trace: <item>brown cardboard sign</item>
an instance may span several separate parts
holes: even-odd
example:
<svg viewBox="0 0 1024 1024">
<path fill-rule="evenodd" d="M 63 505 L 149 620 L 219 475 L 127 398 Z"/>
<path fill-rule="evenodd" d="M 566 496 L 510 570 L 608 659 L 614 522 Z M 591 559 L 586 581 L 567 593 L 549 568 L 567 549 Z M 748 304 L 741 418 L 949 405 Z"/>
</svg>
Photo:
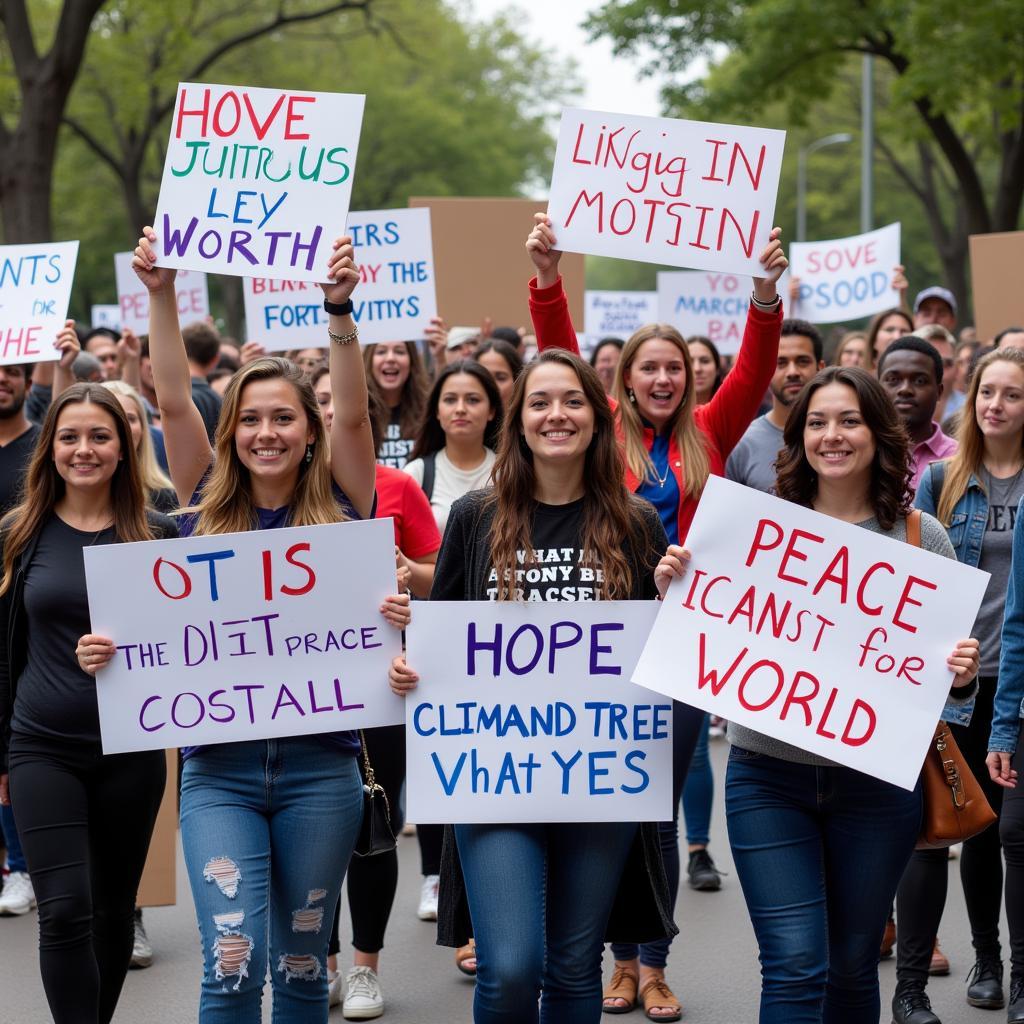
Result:
<svg viewBox="0 0 1024 1024">
<path fill-rule="evenodd" d="M 978 338 L 984 343 L 989 343 L 999 331 L 1007 327 L 1024 324 L 1024 231 L 969 236 L 969 240 L 975 321 Z"/>
<path fill-rule="evenodd" d="M 136 904 L 139 908 L 172 905 L 176 903 L 176 843 L 178 819 L 178 750 L 167 750 L 165 754 L 167 763 L 167 782 L 163 798 L 159 809 L 145 867 L 137 895 Z"/>
</svg>

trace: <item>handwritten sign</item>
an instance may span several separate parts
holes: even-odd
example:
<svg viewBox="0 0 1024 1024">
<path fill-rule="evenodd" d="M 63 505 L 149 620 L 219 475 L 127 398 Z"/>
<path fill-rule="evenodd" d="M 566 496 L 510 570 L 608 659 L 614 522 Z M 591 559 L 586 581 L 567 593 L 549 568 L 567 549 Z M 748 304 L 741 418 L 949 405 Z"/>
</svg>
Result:
<svg viewBox="0 0 1024 1024">
<path fill-rule="evenodd" d="M 605 337 L 612 336 L 627 340 L 640 326 L 657 321 L 657 292 L 587 290 L 584 296 L 584 334 L 594 343 Z"/>
<path fill-rule="evenodd" d="M 422 337 L 437 309 L 429 208 L 350 212 L 346 231 L 352 236 L 361 281 L 353 295 L 354 315 L 362 344 L 399 340 L 408 341 Z M 261 343 L 268 351 L 327 346 L 328 315 L 323 309 L 323 291 L 313 282 L 256 278 L 244 280 L 244 290 L 248 340 Z"/>
<path fill-rule="evenodd" d="M 103 749 L 106 753 L 328 732 L 401 723 L 404 708 L 387 686 L 388 665 L 401 648 L 399 631 L 387 624 L 378 611 L 381 601 L 395 589 L 393 523 L 388 519 L 86 548 L 85 564 L 93 631 L 117 643 L 115 659 L 96 676 Z"/>
<path fill-rule="evenodd" d="M 847 238 L 818 242 L 795 242 L 790 245 L 791 274 L 800 281 L 800 296 L 793 315 L 815 323 L 832 323 L 859 319 L 900 304 L 900 296 L 891 286 L 894 267 L 900 263 L 900 226 L 898 222 L 871 232 Z"/>
<path fill-rule="evenodd" d="M 708 482 L 686 541 L 693 556 L 686 574 L 670 588 L 633 677 L 634 681 L 767 735 L 907 789 L 913 788 L 953 678 L 945 663 L 957 640 L 969 635 L 990 574 L 715 476 Z"/>
<path fill-rule="evenodd" d="M 66 319 L 77 257 L 79 242 L 66 242 L 0 246 L 0 365 L 33 362 L 55 361 L 60 353 L 52 346 Z"/>
<path fill-rule="evenodd" d="M 140 281 L 132 268 L 132 252 L 114 254 L 116 280 L 120 318 L 119 329 L 131 329 L 137 334 L 149 333 L 149 292 Z M 207 319 L 210 314 L 207 275 L 200 272 L 179 269 L 175 281 L 175 288 L 180 326 L 184 326 Z"/>
<path fill-rule="evenodd" d="M 685 337 L 699 335 L 709 338 L 723 355 L 738 352 L 743 335 L 752 287 L 750 277 L 700 271 L 662 272 L 657 273 L 658 320 L 675 326 Z"/>
<path fill-rule="evenodd" d="M 759 271 L 758 257 L 771 232 L 785 137 L 785 132 L 759 128 L 617 114 L 567 107 L 561 118 L 548 210 L 560 249 L 681 267 L 752 274 Z"/>
<path fill-rule="evenodd" d="M 183 83 L 178 88 L 156 215 L 157 262 L 165 266 L 231 275 L 314 281 L 324 280 L 334 238 L 342 234 L 349 205 L 365 97 L 360 95 L 288 91 L 250 87 Z"/>
<path fill-rule="evenodd" d="M 510 602 L 431 602 L 417 605 L 407 637 L 409 663 L 420 674 L 420 686 L 406 698 L 407 799 L 409 815 L 418 822 L 527 822 L 668 820 L 672 810 L 671 702 L 628 682 L 656 613 L 656 602 L 551 602 L 528 605 Z"/>
<path fill-rule="evenodd" d="M 102 327 L 117 331 L 121 329 L 121 313 L 119 305 L 111 304 L 93 304 L 91 308 L 90 321 L 93 328 Z"/>
</svg>

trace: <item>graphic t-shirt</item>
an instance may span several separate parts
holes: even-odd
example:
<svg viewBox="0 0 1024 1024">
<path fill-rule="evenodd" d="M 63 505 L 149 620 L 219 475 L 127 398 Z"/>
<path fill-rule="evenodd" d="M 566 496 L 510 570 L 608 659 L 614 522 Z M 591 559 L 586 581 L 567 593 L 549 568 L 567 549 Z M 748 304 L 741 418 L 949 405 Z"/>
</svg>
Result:
<svg viewBox="0 0 1024 1024">
<path fill-rule="evenodd" d="M 401 412 L 400 406 L 392 409 L 384 437 L 377 454 L 377 463 L 396 469 L 403 469 L 408 460 L 415 443 L 415 437 L 402 437 Z"/>
</svg>

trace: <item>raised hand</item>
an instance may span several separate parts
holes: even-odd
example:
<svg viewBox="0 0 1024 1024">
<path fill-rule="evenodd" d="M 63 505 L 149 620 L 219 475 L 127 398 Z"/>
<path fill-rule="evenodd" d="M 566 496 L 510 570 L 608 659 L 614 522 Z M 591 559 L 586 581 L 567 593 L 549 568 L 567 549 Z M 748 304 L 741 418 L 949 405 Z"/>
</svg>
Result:
<svg viewBox="0 0 1024 1024">
<path fill-rule="evenodd" d="M 558 266 L 562 253 L 555 248 L 556 242 L 550 219 L 547 214 L 538 212 L 534 215 L 535 225 L 527 239 L 526 248 L 537 270 L 538 287 L 548 287 L 556 282 L 558 277 Z"/>
<path fill-rule="evenodd" d="M 143 233 L 133 254 L 132 266 L 136 274 L 149 292 L 156 292 L 172 286 L 177 272 L 175 268 L 159 267 L 156 263 L 156 255 L 153 245 L 158 238 L 151 226 L 143 227 Z"/>
<path fill-rule="evenodd" d="M 350 236 L 344 236 L 334 241 L 332 254 L 328 264 L 328 273 L 329 283 L 320 283 L 327 301 L 341 305 L 349 299 L 360 279 L 360 272 L 354 258 L 354 251 Z"/>
</svg>

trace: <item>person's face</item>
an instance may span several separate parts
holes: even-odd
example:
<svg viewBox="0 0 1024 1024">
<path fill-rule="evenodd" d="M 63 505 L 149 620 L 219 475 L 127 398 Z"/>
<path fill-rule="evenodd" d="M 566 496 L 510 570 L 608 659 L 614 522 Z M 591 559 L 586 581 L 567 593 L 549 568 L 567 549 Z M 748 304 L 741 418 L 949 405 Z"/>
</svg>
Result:
<svg viewBox="0 0 1024 1024">
<path fill-rule="evenodd" d="M 29 384 L 23 365 L 12 365 L 0 366 L 0 420 L 12 418 L 19 415 L 23 408 Z"/>
<path fill-rule="evenodd" d="M 978 426 L 987 441 L 1015 437 L 1019 438 L 1024 429 L 1024 370 L 1008 362 L 996 361 L 984 371 L 980 380 L 975 406 L 975 410 Z"/>
<path fill-rule="evenodd" d="M 144 426 L 139 416 L 138 408 L 133 400 L 129 396 L 119 394 L 115 396 L 124 411 L 130 427 L 134 451 L 139 452 L 142 439 L 142 433 Z"/>
<path fill-rule="evenodd" d="M 847 384 L 832 383 L 818 389 L 811 398 L 803 434 L 805 455 L 812 470 L 817 474 L 819 483 L 860 483 L 867 492 L 876 448 L 874 436 L 863 419 L 856 391 Z"/>
<path fill-rule="evenodd" d="M 502 355 L 495 351 L 491 350 L 482 354 L 478 360 L 479 364 L 489 371 L 498 387 L 503 403 L 507 408 L 515 383 L 512 370 Z"/>
<path fill-rule="evenodd" d="M 306 349 L 298 352 L 295 357 L 294 361 L 306 377 L 310 377 L 323 361 L 324 355 L 323 351 L 319 349 Z"/>
<path fill-rule="evenodd" d="M 717 372 L 713 355 L 703 343 L 693 342 L 688 345 L 691 360 L 694 383 L 696 404 L 706 403 L 710 398 Z"/>
<path fill-rule="evenodd" d="M 594 434 L 595 426 L 594 411 L 575 372 L 568 366 L 549 363 L 539 365 L 529 372 L 521 416 L 521 429 L 526 443 L 538 462 L 568 466 L 583 461 Z"/>
<path fill-rule="evenodd" d="M 329 374 L 323 374 L 318 380 L 315 387 L 315 396 L 327 429 L 329 431 L 333 421 L 333 398 Z"/>
<path fill-rule="evenodd" d="M 956 323 L 955 316 L 951 307 L 947 302 L 940 298 L 933 296 L 923 301 L 914 316 L 914 326 L 915 330 L 931 324 L 939 324 L 951 332 L 955 330 Z"/>
<path fill-rule="evenodd" d="M 686 367 L 683 354 L 673 342 L 659 337 L 643 342 L 638 348 L 631 364 L 623 376 L 625 386 L 634 390 L 637 410 L 656 429 L 661 429 L 675 413 L 684 399 L 687 383 Z"/>
<path fill-rule="evenodd" d="M 313 434 L 295 388 L 288 382 L 280 378 L 249 382 L 242 390 L 234 435 L 236 452 L 243 465 L 254 476 L 270 480 L 297 474 L 305 455 L 307 445 L 313 442 Z"/>
<path fill-rule="evenodd" d="M 954 386 L 958 391 L 962 392 L 966 391 L 971 363 L 973 358 L 974 350 L 969 347 L 963 347 L 954 356 L 955 366 Z"/>
<path fill-rule="evenodd" d="M 941 388 L 935 377 L 935 365 L 929 357 L 921 353 L 908 350 L 901 350 L 887 355 L 881 370 L 879 379 L 908 430 L 912 431 L 932 422 L 941 393 Z"/>
<path fill-rule="evenodd" d="M 891 343 L 911 331 L 906 320 L 901 314 L 891 314 L 882 321 L 876 334 L 874 345 L 874 360 L 876 366 L 881 356 Z"/>
<path fill-rule="evenodd" d="M 606 393 L 610 393 L 614 384 L 615 371 L 621 355 L 621 350 L 616 344 L 605 344 L 599 348 L 595 361 L 594 366 Z"/>
<path fill-rule="evenodd" d="M 770 384 L 772 395 L 779 405 L 788 408 L 794 401 L 806 383 L 814 377 L 818 369 L 818 365 L 815 359 L 812 340 L 802 335 L 794 334 L 781 337 L 779 345 L 776 368 Z"/>
<path fill-rule="evenodd" d="M 404 342 L 393 342 L 376 344 L 372 360 L 372 373 L 378 386 L 383 392 L 395 395 L 401 391 L 409 377 L 411 366 L 410 356 Z"/>
<path fill-rule="evenodd" d="M 52 455 L 56 470 L 69 490 L 88 491 L 108 487 L 122 457 L 121 445 L 115 422 L 111 414 L 100 406 L 90 402 L 78 402 L 64 406 L 59 415 L 54 438 Z"/>
<path fill-rule="evenodd" d="M 866 339 L 860 338 L 856 338 L 847 343 L 843 349 L 839 362 L 839 365 L 846 367 L 864 367 L 866 362 L 867 346 Z"/>
<path fill-rule="evenodd" d="M 943 366 L 943 384 L 947 395 L 954 384 L 957 373 L 954 346 L 948 341 L 940 339 L 935 339 L 930 342 L 938 352 L 942 360 Z"/>
<path fill-rule="evenodd" d="M 1016 348 L 1024 350 L 1024 332 L 1015 331 L 1006 333 L 1000 340 L 999 345 L 1000 349 Z"/>
<path fill-rule="evenodd" d="M 151 359 L 147 355 L 140 358 L 139 368 L 140 380 L 143 388 L 151 392 L 155 392 Z"/>
<path fill-rule="evenodd" d="M 446 379 L 439 395 L 436 413 L 440 425 L 448 440 L 482 441 L 486 426 L 494 417 L 495 411 L 491 406 L 485 389 L 472 374 L 456 373 Z"/>
<path fill-rule="evenodd" d="M 233 369 L 238 369 L 240 364 L 240 351 L 235 345 L 225 342 L 220 345 L 220 360 L 227 360 Z"/>
<path fill-rule="evenodd" d="M 116 343 L 111 339 L 101 335 L 91 338 L 86 346 L 86 350 L 97 358 L 101 365 L 105 378 L 110 380 L 117 379 L 120 375 L 119 361 Z"/>
</svg>

